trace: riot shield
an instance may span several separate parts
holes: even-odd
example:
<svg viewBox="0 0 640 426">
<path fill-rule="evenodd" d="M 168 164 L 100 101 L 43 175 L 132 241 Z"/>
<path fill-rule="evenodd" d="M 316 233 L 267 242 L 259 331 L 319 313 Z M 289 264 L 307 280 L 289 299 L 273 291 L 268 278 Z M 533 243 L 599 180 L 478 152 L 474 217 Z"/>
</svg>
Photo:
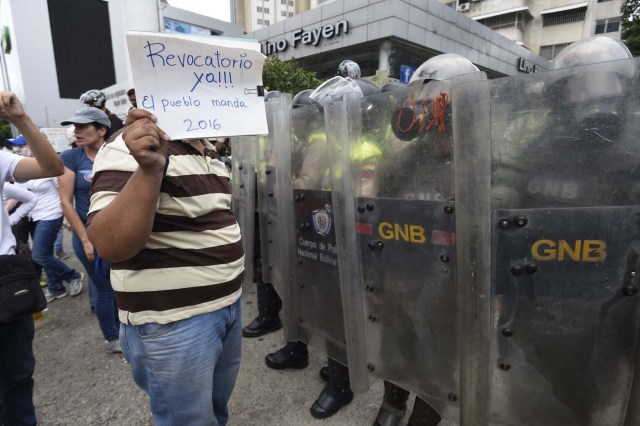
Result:
<svg viewBox="0 0 640 426">
<path fill-rule="evenodd" d="M 290 256 L 292 277 L 291 286 L 292 315 L 297 324 L 292 337 L 313 346 L 333 359 L 346 365 L 346 349 L 340 285 L 334 229 L 326 136 L 323 109 L 317 105 L 291 109 L 291 147 L 288 165 L 290 169 L 289 193 L 293 202 L 293 216 L 285 234 L 290 236 L 289 245 L 292 251 Z"/>
<path fill-rule="evenodd" d="M 256 159 L 260 137 L 254 136 L 243 136 L 232 139 L 232 193 L 233 201 L 232 205 L 238 222 L 241 229 L 243 246 L 245 257 L 245 274 L 243 280 L 243 289 L 247 290 L 253 284 L 255 219 L 256 177 Z"/>
<path fill-rule="evenodd" d="M 288 225 L 293 221 L 292 206 L 293 202 L 290 187 L 290 123 L 291 95 L 284 93 L 281 97 L 267 101 L 265 105 L 269 134 L 260 140 L 257 167 L 257 208 L 259 220 L 263 280 L 272 284 L 276 290 L 282 302 L 282 316 L 287 340 L 294 340 L 292 335 L 296 322 L 291 311 L 291 287 L 289 255 L 290 245 Z"/>
<path fill-rule="evenodd" d="M 335 103 L 328 108 L 327 125 L 331 151 L 332 178 L 344 296 L 352 387 L 359 392 L 367 388 L 367 373 L 414 392 L 437 410 L 443 417 L 454 420 L 458 419 L 458 355 L 455 229 L 452 151 L 451 81 L 433 81 L 426 85 L 419 82 L 400 92 L 390 92 L 350 102 Z M 484 78 L 484 73 L 477 73 L 472 79 Z"/>
<path fill-rule="evenodd" d="M 465 414 L 488 424 L 605 426 L 638 424 L 638 336 L 640 324 L 638 289 L 640 234 L 638 195 L 640 172 L 637 135 L 638 93 L 637 62 L 632 59 L 495 80 L 482 85 L 463 87 L 453 95 L 468 99 L 455 124 L 461 143 L 455 154 L 458 264 L 457 275 L 460 296 L 469 311 L 461 315 L 461 325 L 470 325 L 460 342 L 469 337 L 462 355 L 461 384 L 475 386 L 474 393 L 462 394 L 461 403 L 467 403 Z M 473 368 L 483 371 L 472 384 Z"/>
</svg>

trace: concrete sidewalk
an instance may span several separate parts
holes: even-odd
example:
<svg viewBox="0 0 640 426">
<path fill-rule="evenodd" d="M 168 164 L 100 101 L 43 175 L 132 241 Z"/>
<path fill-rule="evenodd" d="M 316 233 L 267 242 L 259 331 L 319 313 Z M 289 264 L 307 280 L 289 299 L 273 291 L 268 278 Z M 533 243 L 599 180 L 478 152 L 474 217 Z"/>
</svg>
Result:
<svg viewBox="0 0 640 426">
<path fill-rule="evenodd" d="M 147 398 L 131 379 L 129 368 L 120 355 L 106 354 L 96 317 L 90 312 L 86 282 L 83 291 L 77 298 L 68 297 L 51 302 L 42 319 L 36 320 L 36 336 L 34 346 L 37 360 L 34 397 L 39 425 L 152 425 Z M 304 370 L 278 371 L 270 369 L 264 363 L 264 355 L 280 348 L 285 342 L 281 331 L 259 338 L 243 340 L 243 352 L 241 369 L 230 403 L 230 426 L 267 425 L 287 426 L 320 425 L 332 426 L 371 425 L 377 413 L 383 391 L 381 382 L 375 380 L 369 392 L 356 395 L 353 402 L 329 419 L 319 420 L 312 418 L 308 410 L 325 384 L 317 375 L 327 358 L 310 348 L 310 366 Z M 255 289 L 249 289 L 243 296 L 243 316 L 245 325 L 257 314 Z M 81 263 L 73 256 L 65 262 L 81 271 Z M 65 231 L 65 250 L 71 255 L 69 232 Z M 452 424 L 442 422 L 443 426 Z M 403 422 L 407 421 L 408 413 Z"/>
</svg>

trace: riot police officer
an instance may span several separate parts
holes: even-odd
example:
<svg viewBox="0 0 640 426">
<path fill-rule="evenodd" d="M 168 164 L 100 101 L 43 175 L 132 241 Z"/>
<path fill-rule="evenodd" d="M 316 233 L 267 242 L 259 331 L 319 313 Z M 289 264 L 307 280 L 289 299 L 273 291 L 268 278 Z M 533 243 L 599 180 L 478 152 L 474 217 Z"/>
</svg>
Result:
<svg viewBox="0 0 640 426">
<path fill-rule="evenodd" d="M 247 338 L 259 337 L 282 328 L 282 322 L 279 315 L 282 306 L 282 302 L 271 282 L 263 282 L 263 258 L 260 233 L 261 229 L 259 212 L 265 207 L 258 205 L 260 197 L 256 197 L 256 205 L 254 243 L 253 275 L 257 288 L 258 315 L 250 324 L 243 328 L 242 335 Z M 281 91 L 270 91 L 265 96 L 265 102 L 281 97 Z"/>
<path fill-rule="evenodd" d="M 622 183 L 611 179 L 620 174 L 612 170 L 625 169 L 636 165 L 618 161 L 626 157 L 620 152 L 623 141 L 620 137 L 626 115 L 626 105 L 622 102 L 625 85 L 636 73 L 630 63 L 626 63 L 617 71 L 580 72 L 579 70 L 552 74 L 552 81 L 546 82 L 544 92 L 548 104 L 549 112 L 537 127 L 537 136 L 527 136 L 524 155 L 530 160 L 525 163 L 502 162 L 496 174 L 497 183 L 500 187 L 494 200 L 499 206 L 503 200 L 513 201 L 517 199 L 527 206 L 540 207 L 557 203 L 571 205 L 577 202 L 587 205 L 596 201 L 593 197 L 602 197 L 606 195 L 589 190 L 602 180 L 586 163 L 602 164 L 606 160 L 610 162 L 607 181 L 611 184 Z M 578 41 L 563 49 L 552 62 L 552 70 L 568 69 L 581 66 L 631 58 L 631 54 L 625 45 L 608 37 L 597 36 L 589 39 Z M 542 173 L 538 166 L 546 161 L 537 153 L 545 153 L 547 147 L 564 152 L 563 159 L 564 165 L 551 173 Z M 625 191 L 613 187 L 608 196 L 610 200 L 626 195 Z M 518 181 L 525 190 L 514 194 L 514 179 Z M 569 170 L 581 172 L 584 176 L 576 176 Z M 611 155 L 618 156 L 618 160 L 612 160 Z M 560 190 L 551 190 L 559 185 Z"/>
<path fill-rule="evenodd" d="M 479 69 L 463 56 L 452 54 L 444 54 L 429 59 L 416 70 L 409 84 L 406 97 L 393 113 L 391 119 L 393 134 L 405 144 L 393 155 L 381 164 L 376 174 L 377 197 L 402 198 L 406 200 L 435 201 L 453 201 L 451 109 L 447 95 L 438 82 L 471 73 L 479 73 Z M 421 325 L 404 312 L 407 301 L 402 299 L 403 290 L 396 289 L 397 296 L 385 295 L 385 309 L 391 312 L 386 319 L 393 324 L 387 328 L 395 335 L 393 340 L 389 337 L 389 341 L 402 341 L 416 351 L 420 351 L 419 347 L 428 343 L 418 341 L 421 333 L 414 330 Z M 390 381 L 384 380 L 385 393 L 374 426 L 395 426 L 399 424 L 404 414 L 410 392 Z M 417 396 L 408 422 L 409 426 L 435 426 L 442 420 L 440 414 L 423 399 Z M 392 366 L 393 351 L 386 351 L 384 333 L 381 338 L 380 358 Z M 408 294 L 414 290 L 407 289 L 403 292 Z M 403 285 L 399 281 L 395 287 Z M 447 368 L 445 363 L 441 368 Z"/>
<path fill-rule="evenodd" d="M 322 104 L 331 100 L 331 96 L 338 96 L 342 93 L 356 92 L 363 96 L 375 93 L 379 90 L 369 82 L 340 77 L 335 77 L 319 87 L 316 91 L 306 90 L 299 93 L 293 98 L 292 122 L 294 143 L 292 143 L 291 164 L 292 179 L 291 184 L 293 190 L 309 190 L 309 197 L 326 197 L 330 188 L 328 156 L 328 150 Z M 310 413 L 317 418 L 325 418 L 334 414 L 353 399 L 353 393 L 350 388 L 348 368 L 341 362 L 329 356 L 328 365 L 321 370 L 321 377 L 328 382 L 310 409 Z M 267 366 L 276 369 L 292 368 L 297 369 L 305 368 L 308 364 L 308 351 L 306 343 L 299 341 L 293 341 L 274 353 L 268 354 L 265 359 Z M 328 345 L 335 348 L 326 350 L 328 354 L 334 351 L 342 353 L 341 359 L 345 359 L 344 344 L 344 327 L 341 319 L 338 325 L 333 319 L 342 317 L 342 307 L 333 305 L 329 306 L 317 306 L 313 308 L 326 319 L 327 334 L 332 334 L 337 328 L 340 335 L 328 340 Z M 330 296 L 305 302 L 304 298 L 313 297 L 314 291 L 333 294 L 334 302 L 336 294 L 339 302 L 339 283 L 336 265 L 329 267 L 317 264 L 317 273 L 327 275 L 319 278 L 328 282 L 320 288 L 308 291 L 306 296 L 298 291 L 299 303 L 306 306 L 323 304 L 323 300 L 331 300 Z M 323 212 L 316 225 L 326 231 L 325 237 L 329 236 L 330 228 L 330 207 Z M 317 212 L 302 211 L 300 214 L 307 218 L 310 212 L 315 216 Z M 323 330 L 313 330 L 313 325 L 306 333 L 318 331 L 320 335 L 324 334 Z M 327 239 L 323 241 L 335 246 L 335 242 Z M 339 307 L 339 316 L 334 312 Z M 297 273 L 310 273 L 301 270 Z"/>
<path fill-rule="evenodd" d="M 550 111 L 539 131 L 538 137 L 528 139 L 521 151 L 511 150 L 510 160 L 502 163 L 495 174 L 494 204 L 505 209 L 527 209 L 527 221 L 535 223 L 531 228 L 525 224 L 520 231 L 523 237 L 547 241 L 573 234 L 585 235 L 593 231 L 601 239 L 600 227 L 607 227 L 599 213 L 637 204 L 637 183 L 640 178 L 640 162 L 637 158 L 637 124 L 631 122 L 627 92 L 636 72 L 633 61 L 607 62 L 632 58 L 624 44 L 610 38 L 599 36 L 577 42 L 563 49 L 552 62 L 552 71 L 544 81 L 541 104 L 546 103 Z M 616 423 L 617 389 L 625 387 L 620 373 L 633 364 L 626 342 L 635 337 L 627 325 L 637 320 L 634 308 L 626 304 L 624 293 L 616 289 L 617 281 L 628 280 L 600 256 L 605 248 L 592 247 L 592 262 L 579 269 L 572 267 L 575 262 L 547 262 L 533 243 L 528 263 L 529 273 L 521 277 L 497 267 L 496 284 L 497 328 L 509 330 L 509 338 L 498 341 L 497 355 L 503 365 L 520 365 L 512 372 L 520 374 L 531 371 L 530 389 L 512 392 L 514 402 L 535 393 L 534 379 L 541 381 L 550 394 L 542 402 L 530 400 L 531 408 L 545 407 L 545 422 L 591 426 Z M 498 245 L 496 251 L 512 264 L 521 258 L 514 246 L 507 246 L 509 235 L 517 235 L 505 227 L 498 235 L 505 246 Z M 609 255 L 629 256 L 633 260 L 635 248 L 628 246 L 628 237 L 634 245 L 635 236 L 617 236 L 617 240 L 627 241 L 618 246 L 611 240 L 606 249 Z M 515 241 L 515 245 L 526 246 L 527 240 Z M 559 230 L 552 223 L 563 224 Z M 515 252 L 512 258 L 506 252 Z"/>
</svg>

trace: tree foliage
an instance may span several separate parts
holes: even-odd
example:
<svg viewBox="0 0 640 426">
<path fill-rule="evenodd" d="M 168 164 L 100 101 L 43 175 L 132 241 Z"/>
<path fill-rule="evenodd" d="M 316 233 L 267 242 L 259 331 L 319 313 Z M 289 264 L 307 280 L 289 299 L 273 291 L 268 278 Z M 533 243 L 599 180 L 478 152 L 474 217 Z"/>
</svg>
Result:
<svg viewBox="0 0 640 426">
<path fill-rule="evenodd" d="M 621 21 L 623 26 L 622 35 L 622 40 L 634 56 L 640 56 L 640 0 L 625 0 L 621 8 Z"/>
<path fill-rule="evenodd" d="M 12 138 L 11 130 L 9 122 L 3 119 L 0 119 L 0 140 L 9 139 L 7 138 Z"/>
<path fill-rule="evenodd" d="M 321 82 L 316 76 L 314 72 L 307 71 L 301 68 L 295 60 L 284 61 L 280 60 L 277 56 L 273 56 L 265 61 L 263 69 L 263 83 L 266 90 L 273 91 L 275 90 L 294 95 L 305 89 L 311 89 L 317 87 Z"/>
</svg>

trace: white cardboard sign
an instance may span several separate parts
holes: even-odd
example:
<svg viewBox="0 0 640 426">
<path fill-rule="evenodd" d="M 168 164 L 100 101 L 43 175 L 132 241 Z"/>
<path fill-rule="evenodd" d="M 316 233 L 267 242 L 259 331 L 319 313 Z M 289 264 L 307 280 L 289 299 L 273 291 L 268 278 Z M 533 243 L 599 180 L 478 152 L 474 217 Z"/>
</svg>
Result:
<svg viewBox="0 0 640 426">
<path fill-rule="evenodd" d="M 161 33 L 127 32 L 127 41 L 138 107 L 149 111 L 158 117 L 157 125 L 173 139 L 264 134 L 268 133 L 262 86 L 262 69 L 266 57 L 260 51 L 260 43 L 219 37 L 203 37 Z"/>
<path fill-rule="evenodd" d="M 40 128 L 41 133 L 47 138 L 57 152 L 62 152 L 66 150 L 71 148 L 69 139 L 68 134 L 68 127 L 62 128 Z"/>
</svg>

